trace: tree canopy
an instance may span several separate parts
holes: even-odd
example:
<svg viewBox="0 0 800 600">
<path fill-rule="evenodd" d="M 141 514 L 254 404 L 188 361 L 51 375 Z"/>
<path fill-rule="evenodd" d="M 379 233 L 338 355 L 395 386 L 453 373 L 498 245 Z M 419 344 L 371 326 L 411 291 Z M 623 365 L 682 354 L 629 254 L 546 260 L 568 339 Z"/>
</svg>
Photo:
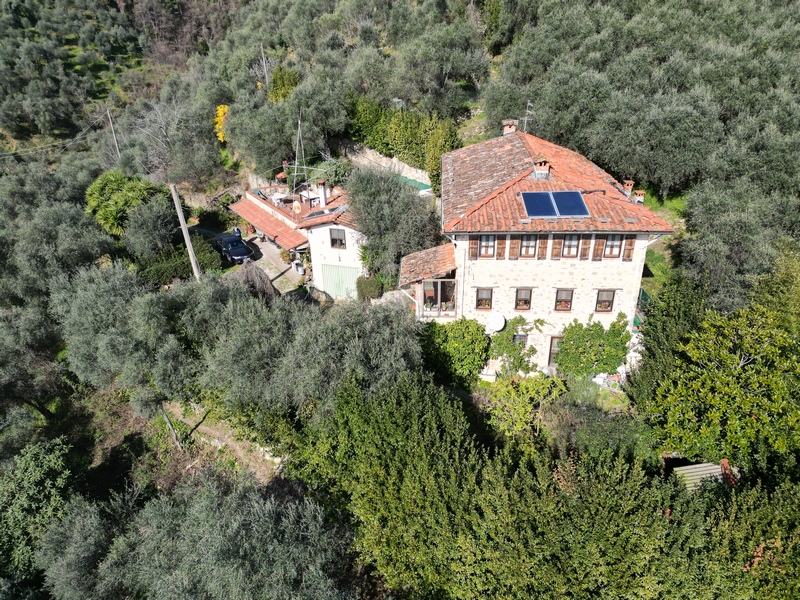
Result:
<svg viewBox="0 0 800 600">
<path fill-rule="evenodd" d="M 780 328 L 777 313 L 766 307 L 754 305 L 727 316 L 709 311 L 697 330 L 690 333 L 666 380 L 662 384 L 652 402 L 641 405 L 660 433 L 665 449 L 678 451 L 683 455 L 696 459 L 717 460 L 728 457 L 734 464 L 764 467 L 772 454 L 788 454 L 800 448 L 800 412 L 798 408 L 800 369 L 797 341 Z"/>
<path fill-rule="evenodd" d="M 354 598 L 343 577 L 351 567 L 347 552 L 349 536 L 347 529 L 328 520 L 322 508 L 311 500 L 281 499 L 264 495 L 251 483 L 219 474 L 207 473 L 187 480 L 171 493 L 151 499 L 125 523 L 113 522 L 113 509 L 81 501 L 70 504 L 63 519 L 48 530 L 38 555 L 38 562 L 44 570 L 46 585 L 57 600 L 106 598 L 132 595 L 143 598 L 183 599 L 189 597 L 254 599 L 259 598 Z"/>
<path fill-rule="evenodd" d="M 362 247 L 362 262 L 374 274 L 392 278 L 398 276 L 400 259 L 405 255 L 434 246 L 440 241 L 438 220 L 426 200 L 417 196 L 415 189 L 403 182 L 393 172 L 363 169 L 354 171 L 346 185 L 350 208 L 360 231 L 366 239 Z"/>
</svg>

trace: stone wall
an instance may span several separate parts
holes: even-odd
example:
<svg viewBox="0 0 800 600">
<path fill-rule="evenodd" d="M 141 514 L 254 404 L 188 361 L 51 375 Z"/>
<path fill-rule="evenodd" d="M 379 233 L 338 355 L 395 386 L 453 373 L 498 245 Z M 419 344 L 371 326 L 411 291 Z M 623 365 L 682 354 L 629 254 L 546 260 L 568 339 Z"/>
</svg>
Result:
<svg viewBox="0 0 800 600">
<path fill-rule="evenodd" d="M 598 321 L 606 327 L 622 312 L 626 314 L 630 328 L 633 320 L 638 298 L 648 239 L 648 235 L 638 235 L 631 262 L 618 258 L 606 258 L 600 261 L 565 258 L 554 260 L 549 259 L 522 258 L 514 260 L 492 258 L 468 260 L 468 236 L 456 237 L 455 257 L 457 265 L 458 297 L 459 314 L 488 325 L 490 313 L 499 312 L 508 320 L 522 314 L 529 322 L 540 318 L 546 322 L 540 333 L 534 331 L 528 334 L 528 344 L 537 347 L 536 361 L 541 367 L 547 364 L 551 338 L 560 335 L 564 327 L 576 319 L 581 322 Z M 615 290 L 612 313 L 595 312 L 598 290 Z M 555 311 L 556 293 L 558 289 L 574 289 L 572 308 L 569 312 Z M 476 288 L 492 288 L 492 310 L 476 309 Z M 530 310 L 515 310 L 516 288 L 532 288 Z"/>
<path fill-rule="evenodd" d="M 377 152 L 351 140 L 337 140 L 336 144 L 341 153 L 349 159 L 355 166 L 372 167 L 377 167 L 389 170 L 405 177 L 430 185 L 430 179 L 426 171 L 414 168 L 394 157 L 391 158 L 384 156 Z"/>
</svg>

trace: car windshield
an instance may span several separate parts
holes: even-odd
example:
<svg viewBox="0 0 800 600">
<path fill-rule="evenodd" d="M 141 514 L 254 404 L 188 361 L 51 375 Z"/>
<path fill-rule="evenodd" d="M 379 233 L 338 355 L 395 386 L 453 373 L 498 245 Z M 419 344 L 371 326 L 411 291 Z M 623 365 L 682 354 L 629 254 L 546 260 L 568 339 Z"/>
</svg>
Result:
<svg viewBox="0 0 800 600">
<path fill-rule="evenodd" d="M 240 240 L 231 240 L 228 245 L 229 249 L 231 250 L 245 248 L 244 243 Z"/>
</svg>

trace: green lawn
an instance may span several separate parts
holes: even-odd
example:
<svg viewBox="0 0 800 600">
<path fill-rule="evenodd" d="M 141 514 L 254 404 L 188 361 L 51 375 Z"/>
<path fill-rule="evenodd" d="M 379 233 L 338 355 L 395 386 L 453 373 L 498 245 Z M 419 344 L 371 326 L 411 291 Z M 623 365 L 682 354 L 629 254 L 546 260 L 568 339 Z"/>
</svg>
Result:
<svg viewBox="0 0 800 600">
<path fill-rule="evenodd" d="M 674 196 L 662 199 L 651 190 L 647 190 L 644 204 L 659 216 L 671 224 L 675 230 L 675 234 L 658 241 L 647 249 L 644 271 L 641 286 L 648 294 L 652 295 L 660 289 L 667 279 L 674 263 L 674 246 L 683 236 L 685 231 L 684 216 L 685 218 L 686 200 L 681 196 Z"/>
<path fill-rule="evenodd" d="M 682 196 L 674 196 L 663 199 L 650 190 L 646 190 L 644 205 L 671 222 L 673 222 L 683 217 L 686 206 L 686 202 Z"/>
</svg>

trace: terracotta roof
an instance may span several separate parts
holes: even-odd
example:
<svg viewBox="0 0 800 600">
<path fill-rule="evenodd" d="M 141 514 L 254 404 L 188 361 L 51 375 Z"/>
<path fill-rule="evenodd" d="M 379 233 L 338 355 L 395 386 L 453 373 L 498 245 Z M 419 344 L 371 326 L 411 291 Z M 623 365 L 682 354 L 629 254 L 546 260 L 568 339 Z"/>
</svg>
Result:
<svg viewBox="0 0 800 600">
<path fill-rule="evenodd" d="M 357 226 L 351 212 L 347 210 L 347 203 L 348 199 L 345 193 L 337 193 L 329 198 L 324 209 L 317 209 L 304 218 L 298 225 L 300 228 L 307 229 L 326 224 L 335 223 L 357 230 Z M 309 218 L 309 216 L 324 210 L 329 213 Z"/>
<path fill-rule="evenodd" d="M 442 201 L 445 232 L 492 232 L 587 231 L 673 233 L 671 226 L 642 205 L 632 203 L 622 191 L 622 185 L 592 162 L 576 152 L 522 132 L 516 132 L 444 154 L 442 158 Z M 584 218 L 528 218 L 520 193 L 530 191 L 581 191 L 591 216 Z M 550 163 L 550 177 L 541 179 L 534 177 L 534 161 L 543 158 Z"/>
<path fill-rule="evenodd" d="M 283 248 L 291 250 L 308 243 L 307 237 L 285 224 L 278 219 L 270 215 L 262 208 L 245 197 L 232 205 L 229 208 L 272 239 Z"/>
<path fill-rule="evenodd" d="M 456 265 L 454 253 L 454 247 L 451 242 L 443 245 L 420 251 L 402 257 L 400 267 L 399 282 L 400 286 L 425 279 L 443 276 L 456 269 Z"/>
</svg>

